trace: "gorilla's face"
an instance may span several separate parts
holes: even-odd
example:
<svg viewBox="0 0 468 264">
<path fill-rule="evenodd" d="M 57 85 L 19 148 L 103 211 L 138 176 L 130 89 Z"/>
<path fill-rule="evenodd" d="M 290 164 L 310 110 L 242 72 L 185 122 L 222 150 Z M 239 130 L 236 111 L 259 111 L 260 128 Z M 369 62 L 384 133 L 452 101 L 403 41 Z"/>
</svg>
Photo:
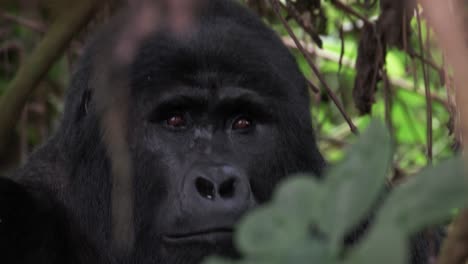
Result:
<svg viewBox="0 0 468 264">
<path fill-rule="evenodd" d="M 186 248 L 197 244 L 202 247 L 230 247 L 232 233 L 234 225 L 245 211 L 252 207 L 270 191 L 269 187 L 265 187 L 262 192 L 256 190 L 262 179 L 273 181 L 273 175 L 268 175 L 269 171 L 265 166 L 274 166 L 272 155 L 279 146 L 280 141 L 277 118 L 267 100 L 254 90 L 238 86 L 218 86 L 208 83 L 198 86 L 189 83 L 171 87 L 155 94 L 145 105 L 140 117 L 142 121 L 134 130 L 139 132 L 134 135 L 136 153 L 140 153 L 135 160 L 141 170 L 136 172 L 138 189 L 146 191 L 137 193 L 137 205 L 146 204 L 140 224 L 148 226 L 157 240 L 166 246 Z M 265 186 L 273 186 L 270 182 Z"/>
<path fill-rule="evenodd" d="M 256 203 L 256 197 L 250 182 L 255 175 L 255 166 L 260 166 L 265 157 L 276 149 L 279 139 L 274 114 L 264 99 L 257 92 L 241 87 L 214 87 L 208 88 L 185 86 L 179 86 L 160 94 L 152 101 L 154 105 L 148 109 L 141 133 L 138 137 L 139 149 L 144 151 L 146 156 L 155 163 L 164 166 L 152 171 L 165 171 L 164 183 L 169 191 L 164 199 L 164 204 L 156 209 L 162 213 L 156 219 L 163 220 L 158 229 L 165 230 L 162 235 L 169 241 L 180 241 L 216 238 L 230 232 L 234 223 L 242 213 Z"/>
<path fill-rule="evenodd" d="M 234 2 L 224 1 L 206 1 L 189 34 L 183 36 L 171 34 L 169 30 L 161 28 L 143 40 L 133 61 L 129 75 L 130 90 L 128 102 L 128 141 L 132 158 L 135 200 L 134 207 L 136 241 L 133 259 L 134 263 L 198 263 L 202 257 L 214 253 L 236 256 L 232 243 L 232 232 L 241 216 L 250 209 L 268 200 L 276 184 L 287 175 L 299 172 L 312 172 L 319 174 L 325 164 L 316 146 L 310 119 L 307 85 L 292 56 L 276 35 L 254 16 Z M 100 248 L 107 248 L 109 233 L 110 176 L 108 162 L 101 154 L 104 145 L 97 131 L 98 121 L 92 103 L 88 108 L 75 103 L 76 98 L 85 98 L 93 56 L 113 43 L 103 44 L 98 36 L 96 43 L 101 44 L 91 48 L 72 84 L 62 129 L 64 137 L 75 148 L 68 148 L 71 156 L 78 160 L 74 167 L 71 190 L 67 192 L 67 203 L 85 231 Z M 89 109 L 83 117 L 83 109 Z"/>
</svg>

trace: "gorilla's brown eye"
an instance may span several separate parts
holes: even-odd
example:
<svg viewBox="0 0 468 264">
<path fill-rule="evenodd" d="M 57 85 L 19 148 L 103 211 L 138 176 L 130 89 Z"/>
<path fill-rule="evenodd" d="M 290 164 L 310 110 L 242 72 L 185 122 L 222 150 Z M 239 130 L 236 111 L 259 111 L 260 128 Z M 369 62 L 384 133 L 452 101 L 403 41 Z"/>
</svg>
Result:
<svg viewBox="0 0 468 264">
<path fill-rule="evenodd" d="M 178 128 L 184 127 L 186 124 L 186 120 L 184 115 L 182 114 L 174 114 L 170 116 L 166 119 L 166 124 L 169 126 L 173 127 Z"/>
<path fill-rule="evenodd" d="M 249 118 L 245 117 L 238 117 L 234 122 L 232 126 L 232 129 L 237 130 L 242 130 L 250 128 L 252 124 L 252 122 Z"/>
</svg>

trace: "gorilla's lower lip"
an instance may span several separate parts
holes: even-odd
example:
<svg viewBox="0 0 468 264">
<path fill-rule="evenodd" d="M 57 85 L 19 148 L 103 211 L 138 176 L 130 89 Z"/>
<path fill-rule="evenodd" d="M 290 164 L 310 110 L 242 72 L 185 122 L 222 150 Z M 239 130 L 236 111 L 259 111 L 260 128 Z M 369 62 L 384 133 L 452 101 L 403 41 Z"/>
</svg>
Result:
<svg viewBox="0 0 468 264">
<path fill-rule="evenodd" d="M 163 238 L 168 242 L 182 242 L 197 241 L 199 240 L 208 242 L 213 241 L 227 239 L 231 239 L 233 232 L 233 228 L 214 228 L 212 229 L 201 230 L 182 233 L 164 235 Z"/>
</svg>

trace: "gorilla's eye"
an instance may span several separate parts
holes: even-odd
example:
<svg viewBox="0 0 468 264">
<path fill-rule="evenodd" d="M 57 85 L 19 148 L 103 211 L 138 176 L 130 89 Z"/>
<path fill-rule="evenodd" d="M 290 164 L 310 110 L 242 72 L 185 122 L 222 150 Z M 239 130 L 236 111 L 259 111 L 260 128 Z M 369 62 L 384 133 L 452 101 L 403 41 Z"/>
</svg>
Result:
<svg viewBox="0 0 468 264">
<path fill-rule="evenodd" d="M 250 118 L 243 116 L 236 118 L 232 126 L 232 129 L 235 130 L 245 130 L 251 128 L 252 124 L 252 122 Z"/>
<path fill-rule="evenodd" d="M 178 114 L 171 114 L 166 120 L 166 124 L 171 127 L 176 128 L 182 128 L 186 126 L 186 119 L 184 115 L 180 113 L 176 113 Z"/>
</svg>

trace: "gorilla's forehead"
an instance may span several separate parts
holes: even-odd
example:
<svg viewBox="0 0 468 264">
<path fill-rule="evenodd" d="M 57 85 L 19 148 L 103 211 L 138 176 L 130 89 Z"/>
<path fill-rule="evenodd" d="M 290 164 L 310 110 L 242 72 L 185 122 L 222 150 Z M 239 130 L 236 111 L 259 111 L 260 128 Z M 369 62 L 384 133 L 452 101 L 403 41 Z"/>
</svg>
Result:
<svg viewBox="0 0 468 264">
<path fill-rule="evenodd" d="M 258 28 L 252 30 L 235 21 L 219 18 L 200 24 L 188 35 L 175 37 L 164 31 L 164 33 L 156 33 L 144 41 L 133 63 L 131 77 L 134 88 L 144 88 L 159 89 L 176 84 L 180 84 L 203 88 L 216 88 L 230 86 L 244 87 L 272 97 L 289 97 L 299 92 L 304 88 L 302 76 L 298 70 L 294 60 L 287 50 L 268 29 Z"/>
<path fill-rule="evenodd" d="M 255 105 L 264 109 L 268 109 L 268 100 L 263 96 L 254 90 L 248 89 L 242 87 L 230 86 L 220 87 L 217 89 L 199 87 L 183 86 L 172 86 L 159 89 L 159 93 L 149 92 L 152 96 L 146 97 L 147 101 L 151 101 L 151 104 L 161 105 L 169 102 L 181 105 L 185 104 L 198 105 L 204 107 L 215 107 L 218 105 L 228 106 L 229 104 L 242 102 L 245 105 Z"/>
</svg>

